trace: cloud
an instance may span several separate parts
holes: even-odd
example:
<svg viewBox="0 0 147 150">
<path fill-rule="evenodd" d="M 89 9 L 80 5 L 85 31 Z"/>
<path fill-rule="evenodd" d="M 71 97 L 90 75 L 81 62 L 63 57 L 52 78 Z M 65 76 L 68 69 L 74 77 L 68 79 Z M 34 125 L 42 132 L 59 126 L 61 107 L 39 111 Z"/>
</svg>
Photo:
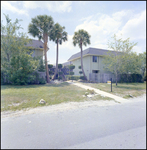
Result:
<svg viewBox="0 0 147 150">
<path fill-rule="evenodd" d="M 15 6 L 12 6 L 17 4 L 17 2 L 15 1 L 11 2 L 7 1 L 1 1 L 2 10 L 3 9 L 4 9 L 8 11 L 12 11 L 11 12 L 20 14 L 27 15 L 28 17 L 28 12 L 27 11 L 23 9 L 19 9 Z"/>
<path fill-rule="evenodd" d="M 100 47 L 97 48 L 104 48 L 107 42 L 107 38 L 113 33 L 117 32 L 119 27 L 120 27 L 121 24 L 120 21 L 116 21 L 114 18 L 109 16 L 110 15 L 102 14 L 98 13 L 98 14 L 91 16 L 86 17 L 88 18 L 83 18 L 80 20 L 85 20 L 84 23 L 83 23 L 79 25 L 75 28 L 75 31 L 78 31 L 79 29 L 83 29 L 87 31 L 91 36 L 91 47 L 95 47 L 99 45 Z"/>
<path fill-rule="evenodd" d="M 128 19 L 132 17 L 133 15 L 133 11 L 131 10 L 121 10 L 121 11 L 113 13 L 112 16 L 114 20 L 116 20 L 120 21 Z"/>
<path fill-rule="evenodd" d="M 83 22 L 77 26 L 76 25 L 75 31 L 78 31 L 79 29 L 83 29 L 87 31 L 91 36 L 91 43 L 90 47 L 95 47 L 104 49 L 108 49 L 107 42 L 112 39 L 111 38 L 114 34 L 118 35 L 122 34 L 122 38 L 125 39 L 130 37 L 130 42 L 138 42 L 138 44 L 135 48 L 134 46 L 134 51 L 139 52 L 144 51 L 145 47 L 142 45 L 144 45 L 142 41 L 146 39 L 146 10 L 145 10 L 140 13 L 136 14 L 131 10 L 121 10 L 123 11 L 116 12 L 113 14 L 108 15 L 99 13 L 92 16 L 89 16 L 85 18 L 79 20 Z"/>
<path fill-rule="evenodd" d="M 43 1 L 45 2 L 39 1 L 23 1 L 23 4 L 24 8 L 30 9 L 34 9 L 38 8 L 47 9 L 49 11 L 62 13 L 60 12 L 70 12 L 71 10 L 71 6 L 72 2 L 70 1 Z"/>
<path fill-rule="evenodd" d="M 146 39 L 146 10 L 142 11 L 141 13 L 134 15 L 134 17 L 132 19 L 128 20 L 124 26 L 118 33 L 118 34 L 122 33 L 123 37 L 126 38 L 131 37 L 129 38 L 133 40 Z"/>
</svg>

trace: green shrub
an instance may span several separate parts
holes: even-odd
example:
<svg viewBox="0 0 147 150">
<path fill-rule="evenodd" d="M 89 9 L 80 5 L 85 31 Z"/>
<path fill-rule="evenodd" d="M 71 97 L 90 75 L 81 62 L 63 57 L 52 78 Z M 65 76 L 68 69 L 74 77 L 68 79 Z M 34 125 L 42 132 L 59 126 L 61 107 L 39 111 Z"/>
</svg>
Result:
<svg viewBox="0 0 147 150">
<path fill-rule="evenodd" d="M 77 67 L 80 69 L 81 69 L 81 66 Z"/>
<path fill-rule="evenodd" d="M 84 72 L 80 71 L 79 70 L 79 74 L 82 74 Z"/>
<path fill-rule="evenodd" d="M 59 75 L 62 75 L 63 73 L 64 72 L 59 72 Z"/>
<path fill-rule="evenodd" d="M 69 72 L 70 75 L 74 75 L 74 72 Z"/>
<path fill-rule="evenodd" d="M 71 70 L 75 69 L 75 65 L 72 64 L 68 66 L 69 70 Z"/>
<path fill-rule="evenodd" d="M 63 78 L 60 76 L 58 76 L 58 80 L 61 80 Z"/>
<path fill-rule="evenodd" d="M 74 76 L 72 76 L 71 75 L 70 80 L 75 80 Z"/>
<path fill-rule="evenodd" d="M 45 70 L 45 65 L 43 63 L 43 59 L 40 59 L 38 70 L 40 72 L 44 72 Z"/>
<path fill-rule="evenodd" d="M 1 85 L 8 84 L 8 75 L 6 71 L 2 70 L 1 71 Z"/>
<path fill-rule="evenodd" d="M 58 64 L 58 69 L 60 69 L 64 66 L 62 64 Z"/>
<path fill-rule="evenodd" d="M 80 76 L 74 76 L 66 75 L 67 80 L 79 80 L 80 78 Z"/>
<path fill-rule="evenodd" d="M 50 69 L 54 66 L 52 64 L 48 64 L 48 68 Z"/>
<path fill-rule="evenodd" d="M 86 80 L 84 76 L 80 76 L 80 79 L 85 80 Z"/>
<path fill-rule="evenodd" d="M 122 74 L 121 73 L 119 82 L 122 83 L 133 83 L 137 82 L 142 83 L 143 82 L 143 78 L 142 78 L 141 74 L 129 74 L 127 79 L 127 74 Z"/>
<path fill-rule="evenodd" d="M 144 81 L 146 81 L 146 74 L 144 77 Z"/>
<path fill-rule="evenodd" d="M 44 78 L 42 77 L 43 78 L 39 78 L 38 82 L 39 80 L 39 84 L 46 84 L 46 82 Z"/>
<path fill-rule="evenodd" d="M 52 75 L 53 73 L 53 71 L 49 71 L 49 75 Z"/>
</svg>

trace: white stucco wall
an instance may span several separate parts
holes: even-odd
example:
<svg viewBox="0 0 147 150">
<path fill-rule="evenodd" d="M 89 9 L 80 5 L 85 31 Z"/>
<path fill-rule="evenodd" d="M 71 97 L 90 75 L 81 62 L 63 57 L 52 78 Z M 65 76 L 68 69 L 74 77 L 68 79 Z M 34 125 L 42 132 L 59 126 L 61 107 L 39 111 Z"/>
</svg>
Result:
<svg viewBox="0 0 147 150">
<path fill-rule="evenodd" d="M 93 62 L 93 55 L 86 55 L 88 56 L 84 56 L 83 59 L 83 64 L 85 73 L 89 81 L 89 73 L 92 73 L 92 70 L 99 70 L 100 73 L 102 71 L 103 73 L 103 67 L 102 60 L 101 56 L 97 56 L 97 62 Z M 79 58 L 75 60 L 72 60 L 72 64 L 75 65 L 75 69 L 72 71 L 74 71 L 74 75 L 76 75 L 80 76 L 79 71 L 81 70 L 77 67 L 81 66 L 81 59 Z"/>
<path fill-rule="evenodd" d="M 97 56 L 97 62 L 93 62 L 93 55 L 86 55 L 88 56 L 84 56 L 83 59 L 83 64 L 85 73 L 89 81 L 90 80 L 96 82 L 106 82 L 111 78 L 109 77 L 113 77 L 113 81 L 114 79 L 113 74 L 104 70 L 103 57 L 104 56 Z M 79 57 L 78 59 L 72 60 L 72 64 L 75 65 L 75 69 L 73 70 L 74 74 L 75 75 L 80 76 L 79 72 L 80 70 L 78 67 L 81 66 L 81 60 Z M 92 71 L 94 70 L 98 70 L 98 73 L 93 73 Z M 82 68 L 81 70 L 82 71 Z"/>
</svg>

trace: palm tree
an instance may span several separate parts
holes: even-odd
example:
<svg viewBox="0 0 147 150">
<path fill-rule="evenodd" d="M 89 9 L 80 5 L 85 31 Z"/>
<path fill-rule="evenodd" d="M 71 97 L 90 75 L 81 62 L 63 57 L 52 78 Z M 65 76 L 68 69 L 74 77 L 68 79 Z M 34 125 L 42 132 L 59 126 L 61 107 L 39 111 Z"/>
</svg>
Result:
<svg viewBox="0 0 147 150">
<path fill-rule="evenodd" d="M 67 32 L 64 31 L 65 27 L 63 25 L 63 27 L 58 23 L 56 23 L 51 31 L 49 35 L 50 39 L 51 40 L 55 41 L 56 45 L 57 43 L 56 56 L 56 65 L 55 74 L 54 72 L 53 80 L 54 80 L 58 71 L 58 57 L 59 53 L 58 49 L 59 45 L 57 44 L 62 44 L 63 40 L 64 42 L 67 41 Z"/>
<path fill-rule="evenodd" d="M 51 16 L 43 15 L 38 15 L 37 17 L 33 18 L 32 18 L 31 22 L 28 27 L 28 33 L 29 33 L 34 37 L 38 37 L 39 40 L 43 40 L 44 46 L 45 63 L 46 71 L 47 83 L 49 83 L 50 82 L 49 75 L 48 67 L 47 62 L 47 47 L 48 37 L 49 33 L 53 26 L 54 22 L 52 17 Z"/>
<path fill-rule="evenodd" d="M 84 71 L 83 66 L 83 53 L 82 48 L 83 44 L 85 46 L 87 46 L 87 44 L 90 44 L 90 37 L 91 37 L 88 33 L 88 32 L 82 29 L 80 30 L 79 30 L 76 32 L 74 32 L 73 40 L 73 44 L 75 47 L 77 43 L 78 44 L 81 50 L 81 68 L 84 76 L 87 81 L 87 78 Z"/>
</svg>

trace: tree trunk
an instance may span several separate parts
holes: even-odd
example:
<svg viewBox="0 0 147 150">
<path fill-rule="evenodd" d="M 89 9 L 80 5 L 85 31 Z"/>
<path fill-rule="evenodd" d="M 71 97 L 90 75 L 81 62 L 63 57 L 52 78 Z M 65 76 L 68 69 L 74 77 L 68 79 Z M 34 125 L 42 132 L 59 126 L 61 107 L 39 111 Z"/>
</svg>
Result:
<svg viewBox="0 0 147 150">
<path fill-rule="evenodd" d="M 56 56 L 56 67 L 53 79 L 54 80 L 58 71 L 58 40 L 57 38 L 57 43 Z"/>
<path fill-rule="evenodd" d="M 49 77 L 49 73 L 47 61 L 47 47 L 48 35 L 46 35 L 48 34 L 44 35 L 44 46 L 45 60 L 45 65 L 46 71 L 47 83 L 51 82 L 50 81 Z"/>
<path fill-rule="evenodd" d="M 83 55 L 82 46 L 82 42 L 81 45 L 81 66 L 83 74 L 87 82 L 87 78 L 84 71 L 83 66 Z"/>
</svg>

